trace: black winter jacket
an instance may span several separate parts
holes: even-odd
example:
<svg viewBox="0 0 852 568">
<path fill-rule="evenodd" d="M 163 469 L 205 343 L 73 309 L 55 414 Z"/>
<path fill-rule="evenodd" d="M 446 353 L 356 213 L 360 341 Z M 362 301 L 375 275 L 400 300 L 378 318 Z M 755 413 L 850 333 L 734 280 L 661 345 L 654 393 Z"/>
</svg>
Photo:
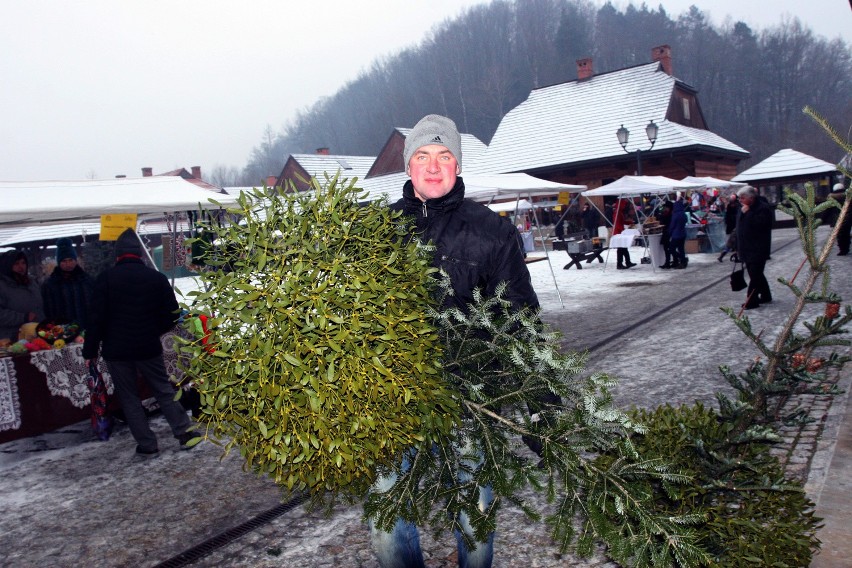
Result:
<svg viewBox="0 0 852 568">
<path fill-rule="evenodd" d="M 45 315 L 46 319 L 61 322 L 76 322 L 83 330 L 88 328 L 88 315 L 91 308 L 91 304 L 94 287 L 94 280 L 80 266 L 76 266 L 70 275 L 66 275 L 58 265 L 41 287 Z"/>
<path fill-rule="evenodd" d="M 95 358 L 102 343 L 102 355 L 105 360 L 134 361 L 150 359 L 163 353 L 160 336 L 174 328 L 179 307 L 172 289 L 165 275 L 145 266 L 141 259 L 132 257 L 119 260 L 115 266 L 101 273 L 96 279 L 93 303 L 93 312 L 86 335 L 82 356 L 86 359 Z"/>
<path fill-rule="evenodd" d="M 771 241 L 771 230 L 773 222 L 774 212 L 772 206 L 762 199 L 758 197 L 750 207 L 747 213 L 743 214 L 741 208 L 738 213 L 736 225 L 737 253 L 741 262 L 756 262 L 765 261 L 770 257 Z"/>
<path fill-rule="evenodd" d="M 416 234 L 424 243 L 432 242 L 436 248 L 433 264 L 449 274 L 455 296 L 445 298 L 445 307 L 455 306 L 463 309 L 473 301 L 472 291 L 479 287 L 487 297 L 493 295 L 497 286 L 504 281 L 508 283 L 505 297 L 515 308 L 528 307 L 535 309 L 539 305 L 524 258 L 517 229 L 506 219 L 501 217 L 483 205 L 464 198 L 464 181 L 459 177 L 453 189 L 443 197 L 422 202 L 415 194 L 411 180 L 404 185 L 402 198 L 390 207 L 415 217 Z"/>
</svg>

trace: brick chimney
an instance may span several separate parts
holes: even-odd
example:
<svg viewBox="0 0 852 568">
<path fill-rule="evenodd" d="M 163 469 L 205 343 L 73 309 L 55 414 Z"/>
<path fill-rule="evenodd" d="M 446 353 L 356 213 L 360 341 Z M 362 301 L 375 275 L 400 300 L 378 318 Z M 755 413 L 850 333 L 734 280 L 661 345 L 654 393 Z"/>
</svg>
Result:
<svg viewBox="0 0 852 568">
<path fill-rule="evenodd" d="M 199 166 L 191 166 L 192 176 L 196 179 L 200 180 L 202 179 L 201 174 L 201 167 Z"/>
<path fill-rule="evenodd" d="M 330 155 L 330 151 L 328 147 L 321 147 L 316 149 L 316 154 L 319 155 Z"/>
<path fill-rule="evenodd" d="M 277 183 L 277 177 L 272 175 L 268 175 L 266 181 L 266 186 L 270 188 L 275 187 Z"/>
<path fill-rule="evenodd" d="M 662 45 L 652 48 L 651 52 L 652 60 L 660 62 L 664 71 L 672 77 L 673 73 L 671 54 L 671 49 L 669 45 Z"/>
<path fill-rule="evenodd" d="M 588 79 L 593 76 L 593 63 L 592 58 L 584 58 L 577 60 L 576 59 L 578 80 L 582 81 L 583 80 Z"/>
<path fill-rule="evenodd" d="M 151 177 L 152 175 L 152 167 L 143 167 L 142 169 L 142 173 L 143 177 Z"/>
</svg>

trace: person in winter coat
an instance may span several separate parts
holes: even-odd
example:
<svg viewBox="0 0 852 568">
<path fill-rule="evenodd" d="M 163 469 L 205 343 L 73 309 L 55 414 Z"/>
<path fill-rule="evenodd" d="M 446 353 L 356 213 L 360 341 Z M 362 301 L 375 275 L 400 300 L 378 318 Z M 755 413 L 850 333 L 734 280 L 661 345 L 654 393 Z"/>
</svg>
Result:
<svg viewBox="0 0 852 568">
<path fill-rule="evenodd" d="M 726 235 L 730 235 L 731 233 L 735 232 L 737 216 L 740 208 L 740 204 L 736 194 L 731 194 L 726 205 L 724 217 Z"/>
<path fill-rule="evenodd" d="M 841 218 L 839 215 L 840 210 L 834 209 L 836 217 L 835 223 L 839 221 L 840 225 L 837 236 L 838 256 L 845 256 L 849 254 L 852 229 L 852 209 L 847 210 L 847 214 Z M 842 208 L 845 201 L 845 189 L 843 183 L 838 183 L 834 185 L 833 190 L 829 197 L 838 201 Z"/>
<path fill-rule="evenodd" d="M 90 309 L 94 287 L 94 280 L 77 264 L 77 255 L 70 239 L 62 238 L 57 241 L 56 257 L 57 265 L 43 285 L 41 290 L 46 319 L 60 322 L 76 322 L 82 329 L 86 329 L 88 322 L 88 314 Z"/>
<path fill-rule="evenodd" d="M 486 296 L 493 295 L 500 282 L 507 282 L 506 298 L 516 308 L 537 308 L 539 304 L 518 241 L 516 228 L 485 206 L 465 199 L 465 186 L 461 176 L 461 139 L 453 120 L 437 115 L 426 115 L 406 137 L 403 154 L 407 172 L 411 179 L 404 184 L 402 199 L 391 205 L 392 209 L 402 211 L 414 219 L 414 233 L 424 242 L 432 242 L 436 248 L 433 255 L 434 265 L 447 272 L 454 294 L 443 297 L 444 308 L 455 307 L 465 311 L 473 301 L 473 290 L 479 287 Z M 370 519 L 372 547 L 382 567 L 407 567 L 424 566 L 417 526 L 399 518 L 391 532 L 381 531 Z M 481 542 L 475 542 L 475 548 L 469 550 L 462 535 L 457 533 L 459 565 L 474 568 L 486 568 L 492 564 L 494 533 Z M 377 479 L 373 491 L 386 492 L 396 481 L 395 474 Z M 486 508 L 492 500 L 491 487 L 479 487 L 479 505 Z M 466 515 L 462 514 L 458 520 L 466 529 L 467 537 L 475 541 Z M 466 472 L 458 472 L 460 482 Z"/>
<path fill-rule="evenodd" d="M 726 254 L 736 250 L 736 220 L 740 205 L 738 200 L 736 194 L 732 194 L 729 198 L 725 210 L 724 220 L 726 233 L 727 237 L 725 246 L 717 259 L 720 263 L 723 261 Z M 732 254 L 732 261 L 737 257 Z"/>
<path fill-rule="evenodd" d="M 612 235 L 614 236 L 623 232 L 625 228 L 635 223 L 635 219 L 632 214 L 633 210 L 632 206 L 629 200 L 625 199 L 618 199 L 613 214 L 613 228 Z M 616 249 L 617 251 L 617 269 L 629 269 L 636 265 L 632 262 L 629 254 L 629 250 L 625 247 L 620 247 Z"/>
<path fill-rule="evenodd" d="M 670 238 L 670 229 L 673 207 L 672 203 L 667 201 L 662 206 L 659 218 L 659 222 L 663 230 L 660 243 L 665 255 L 665 263 L 658 267 L 662 269 L 669 269 L 673 265 L 671 264 L 672 252 Z"/>
<path fill-rule="evenodd" d="M 29 264 L 26 255 L 21 251 L 13 250 L 5 252 L 0 259 L 0 338 L 17 341 L 20 326 L 26 323 L 43 321 L 44 317 L 42 298 L 37 284 L 28 275 Z"/>
<path fill-rule="evenodd" d="M 737 254 L 740 261 L 744 263 L 749 276 L 749 282 L 746 301 L 743 305 L 743 309 L 755 309 L 762 303 L 768 303 L 772 301 L 771 291 L 764 273 L 765 265 L 770 256 L 771 242 L 771 231 L 773 219 L 773 209 L 767 202 L 759 198 L 756 189 L 750 186 L 745 186 L 738 191 L 738 195 L 741 206 L 736 225 Z"/>
<path fill-rule="evenodd" d="M 673 206 L 672 215 L 669 227 L 670 241 L 670 246 L 672 254 L 672 263 L 671 268 L 680 269 L 686 269 L 688 262 L 685 252 L 686 228 L 687 217 L 686 214 L 686 208 L 682 197 L 679 192 Z"/>
<path fill-rule="evenodd" d="M 585 233 L 589 239 L 598 237 L 599 216 L 598 212 L 590 207 L 589 203 L 584 203 L 582 209 L 581 217 Z"/>
<path fill-rule="evenodd" d="M 165 368 L 160 337 L 175 327 L 179 307 L 166 276 L 144 265 L 142 258 L 143 250 L 138 237 L 133 229 L 127 229 L 117 239 L 115 247 L 116 265 L 98 275 L 95 284 L 93 309 L 83 348 L 83 357 L 91 363 L 96 361 L 99 351 L 106 363 L 113 380 L 118 398 L 129 428 L 137 444 L 136 457 L 140 459 L 157 457 L 159 453 L 157 437 L 150 428 L 136 385 L 137 373 L 142 375 L 158 403 L 182 449 L 189 449 L 188 441 L 196 435 L 188 431 L 191 423 L 183 407 L 174 400 L 175 389 L 169 380 Z"/>
</svg>

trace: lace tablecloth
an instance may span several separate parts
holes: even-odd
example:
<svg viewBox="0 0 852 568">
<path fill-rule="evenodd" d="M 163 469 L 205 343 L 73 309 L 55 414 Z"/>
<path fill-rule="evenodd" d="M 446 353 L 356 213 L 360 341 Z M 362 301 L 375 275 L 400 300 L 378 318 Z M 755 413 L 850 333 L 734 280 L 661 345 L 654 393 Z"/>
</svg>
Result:
<svg viewBox="0 0 852 568">
<path fill-rule="evenodd" d="M 15 369 L 12 358 L 8 357 L 0 358 L 0 431 L 9 430 L 17 430 L 21 425 L 21 413 Z"/>
<path fill-rule="evenodd" d="M 82 344 L 73 343 L 60 349 L 38 351 L 30 353 L 31 363 L 46 375 L 47 385 L 52 395 L 67 398 L 75 407 L 84 408 L 90 404 L 91 396 L 88 385 L 88 366 L 82 356 Z M 175 343 L 175 334 L 170 332 L 161 337 L 166 372 L 175 384 L 183 380 L 183 374 L 178 365 L 178 356 Z M 113 394 L 114 388 L 111 376 L 104 361 L 99 358 L 98 367 L 102 375 L 109 394 Z"/>
<path fill-rule="evenodd" d="M 47 386 L 52 395 L 67 398 L 76 408 L 84 408 L 91 403 L 91 395 L 88 385 L 88 366 L 82 356 L 83 345 L 79 343 L 73 343 L 60 349 L 55 349 L 40 351 L 35 351 L 30 354 L 31 363 L 38 369 L 46 375 Z M 103 360 L 99 360 L 98 367 L 103 377 L 108 393 L 112 394 L 114 389 L 111 377 Z"/>
</svg>

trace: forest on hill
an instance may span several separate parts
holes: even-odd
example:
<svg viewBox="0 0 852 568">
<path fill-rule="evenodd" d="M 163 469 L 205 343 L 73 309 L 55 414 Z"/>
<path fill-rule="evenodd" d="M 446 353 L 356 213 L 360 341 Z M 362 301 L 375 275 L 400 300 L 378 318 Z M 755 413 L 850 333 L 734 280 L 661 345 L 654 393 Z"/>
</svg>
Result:
<svg viewBox="0 0 852 568">
<path fill-rule="evenodd" d="M 323 98 L 293 118 L 279 133 L 268 128 L 243 169 L 214 167 L 211 181 L 219 185 L 253 185 L 270 175 L 278 175 L 290 153 L 309 153 L 326 146 L 336 155 L 376 155 L 395 127 L 412 127 L 423 115 L 434 112 L 454 118 L 461 131 L 473 134 L 488 144 L 504 114 L 526 99 L 532 89 L 577 79 L 576 60 L 591 56 L 595 74 L 650 62 L 652 46 L 671 45 L 674 77 L 696 88 L 709 129 L 748 150 L 752 158 L 740 165 L 744 169 L 783 148 L 793 148 L 835 164 L 841 158 L 836 147 L 801 110 L 809 104 L 844 134 L 852 125 L 852 51 L 845 41 L 817 36 L 796 18 L 779 20 L 776 26 L 757 31 L 742 22 L 728 21 L 715 27 L 697 6 L 674 19 L 664 9 L 630 5 L 621 12 L 608 2 L 600 7 L 587 0 L 498 0 L 474 7 L 434 28 L 429 35 L 401 52 L 373 61 L 370 67 L 330 97 Z"/>
</svg>

